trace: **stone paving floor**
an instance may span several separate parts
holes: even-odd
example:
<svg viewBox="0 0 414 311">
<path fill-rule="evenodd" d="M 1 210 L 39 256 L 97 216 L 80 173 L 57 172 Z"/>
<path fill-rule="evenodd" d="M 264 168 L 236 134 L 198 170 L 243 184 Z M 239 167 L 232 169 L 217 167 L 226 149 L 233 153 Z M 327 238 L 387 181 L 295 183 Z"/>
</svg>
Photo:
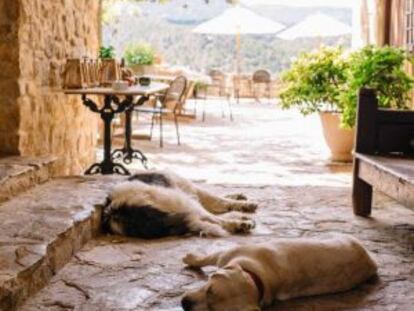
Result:
<svg viewBox="0 0 414 311">
<path fill-rule="evenodd" d="M 317 117 L 303 118 L 295 112 L 284 112 L 271 105 L 243 103 L 235 108 L 235 122 L 220 118 L 219 113 L 214 111 L 214 104 L 210 105 L 207 123 L 198 122 L 182 125 L 183 146 L 177 148 L 172 125 L 166 125 L 166 145 L 164 149 L 159 149 L 157 141 L 138 143 L 152 161 L 153 166 L 166 167 L 198 182 L 221 194 L 243 192 L 261 205 L 255 217 L 259 225 L 251 235 L 230 237 L 225 239 L 173 238 L 151 241 L 136 240 L 119 237 L 101 237 L 91 242 L 74 257 L 72 261 L 57 274 L 49 285 L 20 308 L 25 311 L 46 310 L 56 311 L 65 310 L 89 311 L 130 310 L 179 310 L 179 298 L 185 290 L 200 285 L 212 269 L 207 269 L 205 274 L 185 269 L 180 258 L 188 251 L 210 252 L 237 244 L 261 241 L 281 237 L 294 239 L 302 236 L 323 237 L 338 233 L 351 234 L 362 240 L 377 260 L 379 265 L 379 278 L 349 292 L 338 294 L 294 300 L 277 304 L 267 311 L 280 310 L 318 311 L 339 310 L 414 310 L 414 213 L 382 195 L 376 194 L 373 218 L 365 219 L 353 216 L 350 199 L 350 166 L 330 164 L 323 142 Z"/>
</svg>

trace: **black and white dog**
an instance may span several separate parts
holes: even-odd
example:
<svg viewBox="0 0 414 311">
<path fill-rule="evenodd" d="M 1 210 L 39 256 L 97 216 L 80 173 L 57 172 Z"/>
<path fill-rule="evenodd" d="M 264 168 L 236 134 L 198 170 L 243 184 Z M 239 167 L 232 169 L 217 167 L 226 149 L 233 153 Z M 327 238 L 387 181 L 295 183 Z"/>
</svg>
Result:
<svg viewBox="0 0 414 311">
<path fill-rule="evenodd" d="M 225 198 L 219 197 L 205 190 L 185 179 L 171 173 L 161 172 L 145 172 L 130 177 L 128 181 L 117 186 L 110 194 L 103 210 L 103 228 L 105 232 L 149 239 L 189 234 L 218 237 L 226 236 L 233 233 L 248 233 L 256 224 L 244 212 L 253 213 L 258 205 L 247 201 L 243 194 Z"/>
</svg>

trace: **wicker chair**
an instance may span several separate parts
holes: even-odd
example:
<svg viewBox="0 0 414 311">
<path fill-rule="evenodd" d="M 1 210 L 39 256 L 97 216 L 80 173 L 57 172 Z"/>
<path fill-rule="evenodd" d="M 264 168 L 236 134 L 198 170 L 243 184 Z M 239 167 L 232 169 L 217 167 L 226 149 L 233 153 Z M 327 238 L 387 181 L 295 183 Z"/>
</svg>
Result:
<svg viewBox="0 0 414 311">
<path fill-rule="evenodd" d="M 208 75 L 211 77 L 212 83 L 205 88 L 204 91 L 205 92 L 203 97 L 204 101 L 203 111 L 202 116 L 202 120 L 204 123 L 206 116 L 206 111 L 205 111 L 207 99 L 216 97 L 217 98 L 226 98 L 228 105 L 230 120 L 233 121 L 233 116 L 231 104 L 231 98 L 232 92 L 231 88 L 227 87 L 226 75 L 222 72 L 218 70 L 211 70 Z M 224 106 L 224 102 L 220 100 L 222 117 L 224 118 L 225 116 Z M 207 94 L 211 93 L 212 91 L 215 96 L 208 96 Z"/>
<path fill-rule="evenodd" d="M 260 86 L 265 86 L 265 95 L 268 99 L 270 103 L 271 97 L 271 85 L 272 81 L 271 78 L 271 74 L 266 70 L 258 70 L 253 74 L 252 79 L 253 95 L 258 103 L 260 100 L 258 96 L 257 87 Z"/>
<path fill-rule="evenodd" d="M 148 113 L 152 114 L 150 134 L 150 138 L 152 139 L 153 130 L 156 118 L 159 117 L 160 133 L 160 147 L 163 148 L 163 115 L 168 113 L 173 114 L 176 131 L 177 139 L 177 144 L 181 145 L 178 119 L 178 115 L 184 105 L 185 99 L 185 92 L 187 88 L 187 78 L 183 76 L 180 76 L 173 80 L 165 94 L 160 94 L 156 96 L 156 100 L 150 101 L 154 105 L 151 107 L 140 106 L 133 109 L 138 113 Z"/>
</svg>

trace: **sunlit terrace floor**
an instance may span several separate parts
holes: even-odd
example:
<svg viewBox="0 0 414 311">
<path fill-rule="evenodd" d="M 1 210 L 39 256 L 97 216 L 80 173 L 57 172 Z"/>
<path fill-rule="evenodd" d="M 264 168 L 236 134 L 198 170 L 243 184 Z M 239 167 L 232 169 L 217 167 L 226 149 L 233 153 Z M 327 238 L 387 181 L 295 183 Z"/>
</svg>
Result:
<svg viewBox="0 0 414 311">
<path fill-rule="evenodd" d="M 347 293 L 302 299 L 281 303 L 267 310 L 413 310 L 414 300 L 414 213 L 382 195 L 376 195 L 373 218 L 365 219 L 353 216 L 350 199 L 350 166 L 330 164 L 317 117 L 302 118 L 297 112 L 280 111 L 275 104 L 255 104 L 247 101 L 234 106 L 235 121 L 221 117 L 218 103 L 209 102 L 206 122 L 196 121 L 181 124 L 182 146 L 177 147 L 173 123 L 167 123 L 165 127 L 165 148 L 159 149 L 157 131 L 153 141 L 134 141 L 135 146 L 145 152 L 154 167 L 167 168 L 203 184 L 219 193 L 242 192 L 260 204 L 256 217 L 258 226 L 251 235 L 221 239 L 183 238 L 171 238 L 151 242 L 117 237 L 101 237 L 91 242 L 80 252 L 55 276 L 49 285 L 26 303 L 22 310 L 81 310 L 85 311 L 102 310 L 179 310 L 179 297 L 186 290 L 199 285 L 205 279 L 205 275 L 183 268 L 181 257 L 188 251 L 210 252 L 237 244 L 260 241 L 281 237 L 294 238 L 308 236 L 319 238 L 340 232 L 355 235 L 372 251 L 379 264 L 379 279 Z M 145 123 L 141 121 L 139 131 L 146 131 Z M 139 164 L 134 164 L 133 168 L 141 168 Z"/>
</svg>

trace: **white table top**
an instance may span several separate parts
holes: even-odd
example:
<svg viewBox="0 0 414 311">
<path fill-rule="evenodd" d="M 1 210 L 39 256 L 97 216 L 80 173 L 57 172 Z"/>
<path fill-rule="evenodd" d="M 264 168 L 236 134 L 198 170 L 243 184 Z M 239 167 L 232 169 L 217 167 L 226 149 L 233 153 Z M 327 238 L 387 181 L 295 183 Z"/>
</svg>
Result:
<svg viewBox="0 0 414 311">
<path fill-rule="evenodd" d="M 110 87 L 98 87 L 78 89 L 65 89 L 64 92 L 65 94 L 82 95 L 114 95 L 135 96 L 139 95 L 142 96 L 146 96 L 165 91 L 169 88 L 169 84 L 156 82 L 152 82 L 149 86 L 144 86 L 138 85 L 132 86 L 125 90 L 115 90 Z"/>
<path fill-rule="evenodd" d="M 151 79 L 151 80 L 166 81 L 171 82 L 175 80 L 179 75 L 166 75 L 148 74 L 144 74 L 143 77 L 147 77 Z M 186 77 L 188 81 L 195 83 L 196 82 L 203 82 L 207 84 L 211 83 L 211 81 L 210 77 L 206 76 L 199 75 L 195 76 L 191 75 L 182 75 Z"/>
</svg>

